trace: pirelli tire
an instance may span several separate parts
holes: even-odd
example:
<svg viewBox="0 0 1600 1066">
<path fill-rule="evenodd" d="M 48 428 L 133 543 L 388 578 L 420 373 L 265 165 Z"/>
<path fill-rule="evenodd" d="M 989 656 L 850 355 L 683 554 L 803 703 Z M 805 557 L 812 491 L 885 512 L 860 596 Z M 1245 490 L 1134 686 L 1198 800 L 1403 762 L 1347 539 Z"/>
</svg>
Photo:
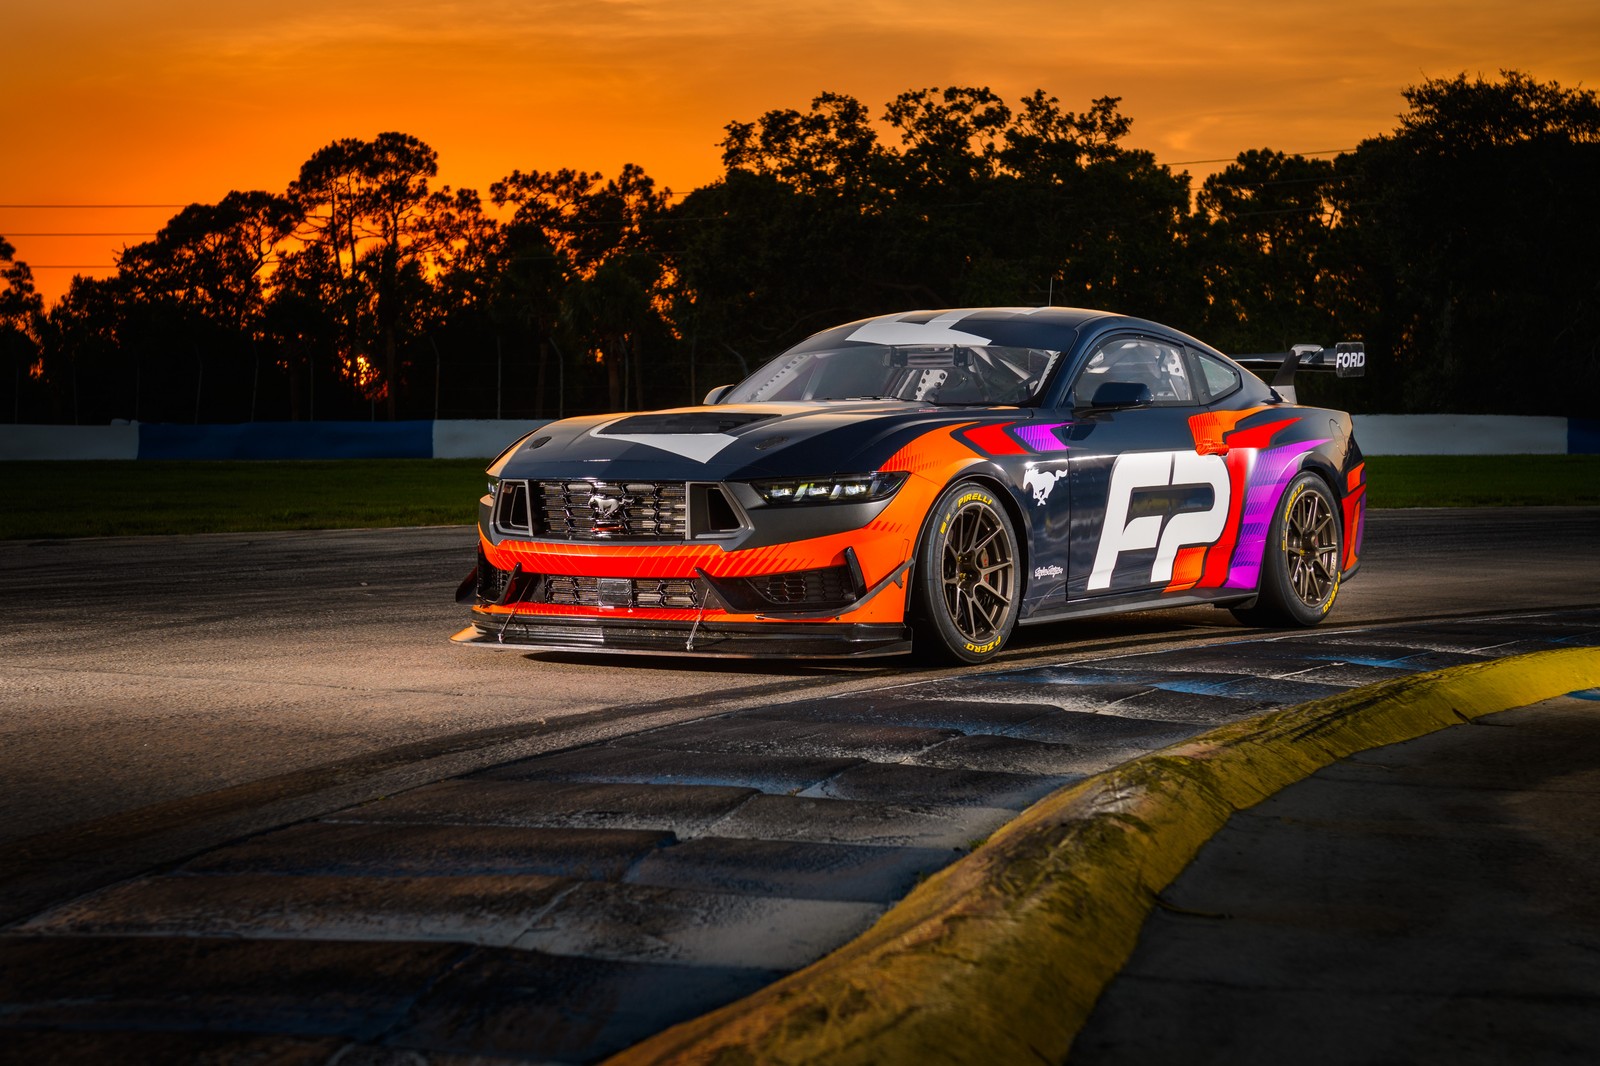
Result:
<svg viewBox="0 0 1600 1066">
<path fill-rule="evenodd" d="M 1318 624 L 1328 614 L 1339 591 L 1342 561 L 1342 532 L 1339 507 L 1326 483 L 1314 473 L 1303 472 L 1289 484 L 1274 515 L 1263 555 L 1258 599 L 1253 606 L 1232 609 L 1236 618 L 1249 626 L 1306 627 Z"/>
<path fill-rule="evenodd" d="M 913 579 L 912 641 L 917 657 L 929 662 L 983 663 L 999 653 L 1015 628 L 1021 597 L 1021 563 L 1015 526 L 997 495 L 979 481 L 965 480 L 953 484 L 939 496 L 919 540 Z"/>
</svg>

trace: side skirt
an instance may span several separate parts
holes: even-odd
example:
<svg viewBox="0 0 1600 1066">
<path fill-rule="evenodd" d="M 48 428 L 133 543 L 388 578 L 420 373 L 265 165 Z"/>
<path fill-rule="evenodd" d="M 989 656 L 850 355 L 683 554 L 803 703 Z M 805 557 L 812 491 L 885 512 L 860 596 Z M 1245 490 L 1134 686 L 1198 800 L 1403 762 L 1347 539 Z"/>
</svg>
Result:
<svg viewBox="0 0 1600 1066">
<path fill-rule="evenodd" d="M 1022 626 L 1046 623 L 1072 618 L 1081 618 L 1143 610 L 1154 610 L 1195 605 L 1210 605 L 1221 607 L 1245 605 L 1256 599 L 1257 592 L 1225 589 L 1160 596 L 1152 596 L 1149 591 L 1073 601 L 1062 606 L 1039 610 L 1018 622 Z"/>
</svg>

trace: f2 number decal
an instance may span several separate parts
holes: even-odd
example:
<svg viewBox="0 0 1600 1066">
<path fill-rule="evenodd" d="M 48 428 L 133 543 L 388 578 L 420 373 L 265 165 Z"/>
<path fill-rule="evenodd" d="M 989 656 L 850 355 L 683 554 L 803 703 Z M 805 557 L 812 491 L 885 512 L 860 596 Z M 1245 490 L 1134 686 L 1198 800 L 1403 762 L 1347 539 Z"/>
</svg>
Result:
<svg viewBox="0 0 1600 1066">
<path fill-rule="evenodd" d="M 1150 583 L 1165 583 L 1172 579 L 1174 563 L 1180 547 L 1215 543 L 1226 527 L 1231 493 L 1227 466 L 1222 457 L 1214 454 L 1199 455 L 1192 451 L 1125 453 L 1117 457 L 1111 476 L 1104 522 L 1087 590 L 1109 589 L 1120 553 L 1156 548 Z M 1143 489 L 1161 489 L 1191 485 L 1210 485 L 1214 496 L 1208 510 L 1182 512 L 1177 514 L 1153 513 L 1129 518 L 1134 492 Z"/>
</svg>

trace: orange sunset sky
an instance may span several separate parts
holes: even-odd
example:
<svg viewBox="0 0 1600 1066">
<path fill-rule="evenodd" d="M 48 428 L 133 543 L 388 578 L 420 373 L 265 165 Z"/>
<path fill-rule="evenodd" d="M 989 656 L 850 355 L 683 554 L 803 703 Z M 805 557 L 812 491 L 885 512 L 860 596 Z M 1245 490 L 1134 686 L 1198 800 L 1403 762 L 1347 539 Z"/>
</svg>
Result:
<svg viewBox="0 0 1600 1066">
<path fill-rule="evenodd" d="M 903 89 L 986 84 L 1011 102 L 1040 87 L 1077 111 L 1099 95 L 1117 95 L 1135 124 L 1128 142 L 1199 176 L 1217 168 L 1205 163 L 1255 146 L 1304 153 L 1341 149 L 1393 128 L 1403 87 L 1430 78 L 1516 69 L 1571 88 L 1600 82 L 1600 3 L 1595 0 L 1356 0 L 1040 2 L 1036 0 L 480 0 L 283 0 L 246 4 L 215 0 L 47 0 L 12 4 L 1 22 L 9 99 L 0 112 L 0 231 L 31 266 L 48 302 L 62 294 L 73 272 L 106 276 L 116 249 L 150 237 L 177 207 L 43 207 L 18 205 L 171 205 L 216 201 L 231 189 L 283 190 L 309 154 L 333 139 L 395 130 L 418 136 L 440 152 L 440 183 L 480 189 L 514 169 L 584 168 L 613 174 L 630 160 L 679 193 L 717 177 L 722 126 L 779 107 L 803 108 L 823 89 L 853 94 L 877 112 Z"/>
</svg>

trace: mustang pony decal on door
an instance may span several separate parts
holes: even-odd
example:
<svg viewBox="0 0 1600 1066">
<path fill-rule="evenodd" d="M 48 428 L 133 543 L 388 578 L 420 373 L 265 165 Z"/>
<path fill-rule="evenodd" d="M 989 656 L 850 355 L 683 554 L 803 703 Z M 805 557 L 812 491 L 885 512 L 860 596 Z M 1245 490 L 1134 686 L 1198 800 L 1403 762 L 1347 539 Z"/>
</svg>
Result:
<svg viewBox="0 0 1600 1066">
<path fill-rule="evenodd" d="M 1364 467 L 1348 414 L 1294 403 L 1293 375 L 1308 370 L 1360 374 L 1366 352 L 1350 343 L 1233 360 L 1200 341 L 1154 322 L 1079 308 L 994 308 L 911 312 L 825 330 L 783 352 L 738 385 L 714 389 L 704 405 L 658 412 L 568 419 L 541 427 L 494 460 L 480 510 L 477 565 L 458 595 L 472 610 L 472 624 L 454 639 L 471 646 L 575 652 L 819 656 L 916 653 L 937 659 L 982 663 L 997 654 L 1016 627 L 1088 613 L 1202 602 L 1225 608 L 1250 624 L 1308 625 L 1321 619 L 1359 563 L 1365 496 Z M 1271 385 L 1246 369 L 1272 371 Z"/>
<path fill-rule="evenodd" d="M 1047 504 L 1051 493 L 1057 482 L 1068 475 L 1067 469 L 1048 471 L 1029 467 L 1024 477 L 1024 486 L 1032 491 L 1034 502 L 1041 507 Z"/>
</svg>

